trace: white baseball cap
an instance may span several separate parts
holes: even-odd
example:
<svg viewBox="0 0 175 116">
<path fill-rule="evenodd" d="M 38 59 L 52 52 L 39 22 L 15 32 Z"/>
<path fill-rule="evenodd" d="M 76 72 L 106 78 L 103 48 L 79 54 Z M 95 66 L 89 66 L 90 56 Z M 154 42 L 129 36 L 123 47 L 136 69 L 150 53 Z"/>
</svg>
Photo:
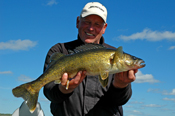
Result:
<svg viewBox="0 0 175 116">
<path fill-rule="evenodd" d="M 97 15 L 101 17 L 104 21 L 106 24 L 107 16 L 107 8 L 106 10 L 105 5 L 104 7 L 101 3 L 97 2 L 90 2 L 86 4 L 83 9 L 80 15 L 80 16 L 84 18 L 85 17 L 91 15 Z"/>
</svg>

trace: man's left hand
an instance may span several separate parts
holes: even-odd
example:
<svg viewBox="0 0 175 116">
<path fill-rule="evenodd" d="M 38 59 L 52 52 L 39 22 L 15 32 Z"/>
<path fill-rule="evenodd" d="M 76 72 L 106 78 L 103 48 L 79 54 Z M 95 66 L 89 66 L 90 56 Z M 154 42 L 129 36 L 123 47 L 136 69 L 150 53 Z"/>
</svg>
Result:
<svg viewBox="0 0 175 116">
<path fill-rule="evenodd" d="M 135 73 L 139 72 L 138 71 L 138 69 L 134 70 L 130 70 L 125 72 L 117 73 L 115 75 L 113 82 L 114 87 L 119 88 L 126 88 L 124 87 L 128 86 L 128 84 L 134 81 L 135 81 L 136 77 L 135 78 Z"/>
</svg>

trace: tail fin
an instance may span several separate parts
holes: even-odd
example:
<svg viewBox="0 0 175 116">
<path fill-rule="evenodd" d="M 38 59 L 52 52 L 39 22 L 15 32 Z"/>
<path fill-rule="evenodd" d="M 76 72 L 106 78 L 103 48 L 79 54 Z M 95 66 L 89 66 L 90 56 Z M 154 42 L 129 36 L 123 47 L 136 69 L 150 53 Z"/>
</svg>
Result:
<svg viewBox="0 0 175 116">
<path fill-rule="evenodd" d="M 12 92 L 15 97 L 22 97 L 26 102 L 27 100 L 27 104 L 31 113 L 33 113 L 35 110 L 38 99 L 38 97 L 39 91 L 36 92 L 33 88 L 32 88 L 30 83 L 26 83 L 26 84 L 21 85 L 13 89 Z"/>
</svg>

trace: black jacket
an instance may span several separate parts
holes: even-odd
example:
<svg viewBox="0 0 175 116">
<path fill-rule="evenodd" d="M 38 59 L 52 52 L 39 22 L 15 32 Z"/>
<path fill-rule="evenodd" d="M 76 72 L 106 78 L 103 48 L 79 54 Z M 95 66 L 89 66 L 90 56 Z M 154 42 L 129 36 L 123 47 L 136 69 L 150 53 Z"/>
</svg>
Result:
<svg viewBox="0 0 175 116">
<path fill-rule="evenodd" d="M 126 103 L 130 98 L 132 93 L 131 87 L 130 83 L 126 88 L 121 89 L 115 88 L 112 83 L 113 77 L 115 75 L 109 75 L 109 82 L 107 86 L 105 88 L 101 86 L 101 85 L 98 79 L 98 76 L 87 76 L 83 81 L 72 93 L 68 94 L 64 94 L 59 90 L 58 85 L 57 85 L 53 82 L 50 83 L 44 86 L 44 93 L 47 98 L 51 101 L 51 111 L 54 116 L 123 116 L 123 112 L 122 105 Z M 78 39 L 70 42 L 64 43 L 59 43 L 53 46 L 49 51 L 46 57 L 44 68 L 44 71 L 49 63 L 49 59 L 51 55 L 55 52 L 60 52 L 64 54 L 68 54 L 72 53 L 74 48 L 76 47 L 84 44 L 79 37 Z M 115 48 L 105 43 L 104 44 L 104 39 L 102 36 L 100 43 L 101 44 L 109 48 Z"/>
</svg>

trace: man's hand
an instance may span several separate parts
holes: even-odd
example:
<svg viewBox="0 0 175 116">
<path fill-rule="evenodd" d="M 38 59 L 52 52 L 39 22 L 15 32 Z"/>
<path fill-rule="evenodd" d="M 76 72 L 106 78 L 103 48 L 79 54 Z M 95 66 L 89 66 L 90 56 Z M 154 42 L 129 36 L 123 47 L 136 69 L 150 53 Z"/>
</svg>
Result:
<svg viewBox="0 0 175 116">
<path fill-rule="evenodd" d="M 81 83 L 86 76 L 86 71 L 79 71 L 75 77 L 71 80 L 70 79 L 68 90 L 66 90 L 67 83 L 68 79 L 68 74 L 66 73 L 64 73 L 61 80 L 61 84 L 59 86 L 60 91 L 65 94 L 67 94 L 73 92 L 76 87 Z"/>
<path fill-rule="evenodd" d="M 138 71 L 138 69 L 134 70 L 130 70 L 125 72 L 117 73 L 115 75 L 115 79 L 114 77 L 113 83 L 114 87 L 119 88 L 124 88 L 130 83 L 134 81 L 135 81 L 136 77 L 135 78 L 135 73 L 139 72 Z"/>
</svg>

